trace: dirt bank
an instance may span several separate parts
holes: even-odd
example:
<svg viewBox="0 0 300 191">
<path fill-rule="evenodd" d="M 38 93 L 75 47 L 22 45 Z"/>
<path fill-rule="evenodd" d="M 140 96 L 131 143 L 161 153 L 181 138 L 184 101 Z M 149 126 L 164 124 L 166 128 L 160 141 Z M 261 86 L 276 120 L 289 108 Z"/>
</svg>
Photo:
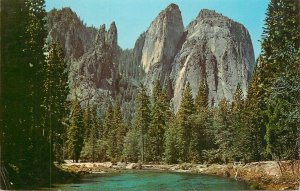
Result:
<svg viewBox="0 0 300 191">
<path fill-rule="evenodd" d="M 245 164 L 230 164 L 224 165 L 214 164 L 210 165 L 192 164 L 188 163 L 180 164 L 169 165 L 161 164 L 150 164 L 130 163 L 120 163 L 122 162 L 114 163 L 109 162 L 97 163 L 72 163 L 69 161 L 59 167 L 67 171 L 72 172 L 79 174 L 96 173 L 119 172 L 123 170 L 141 169 L 152 170 L 161 170 L 178 172 L 195 173 L 210 175 L 214 175 L 226 177 L 231 178 L 238 180 L 245 181 L 251 184 L 254 189 L 283 190 L 299 189 L 299 180 L 300 176 L 299 169 L 299 161 L 295 164 L 290 161 L 282 162 L 281 168 L 282 170 L 282 174 L 279 165 L 275 161 L 271 161 L 257 162 Z"/>
</svg>

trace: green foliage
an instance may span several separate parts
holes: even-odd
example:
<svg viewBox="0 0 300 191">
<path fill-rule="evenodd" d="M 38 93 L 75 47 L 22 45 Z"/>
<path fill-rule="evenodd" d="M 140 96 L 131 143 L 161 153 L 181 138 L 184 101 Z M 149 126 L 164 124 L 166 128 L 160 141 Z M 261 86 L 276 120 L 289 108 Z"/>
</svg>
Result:
<svg viewBox="0 0 300 191">
<path fill-rule="evenodd" d="M 208 97 L 209 91 L 208 86 L 205 78 L 204 80 L 202 80 L 200 85 L 198 91 L 197 95 L 195 99 L 195 106 L 197 113 L 199 113 L 208 108 Z"/>
<path fill-rule="evenodd" d="M 205 162 L 204 153 L 205 151 L 209 149 L 214 148 L 214 144 L 213 140 L 214 136 L 212 135 L 210 131 L 212 127 L 212 113 L 210 109 L 205 110 L 207 111 L 203 111 L 197 114 L 198 115 L 193 115 L 191 119 L 192 121 L 192 137 L 190 145 L 191 161 L 193 162 L 202 163 L 200 162 Z"/>
<path fill-rule="evenodd" d="M 190 117 L 195 113 L 195 109 L 194 102 L 192 95 L 192 92 L 189 83 L 187 83 L 181 102 L 180 107 L 176 116 L 177 126 L 178 124 L 179 142 L 180 147 L 179 150 L 179 158 L 181 162 L 189 162 L 190 158 L 189 148 L 192 137 L 192 121 Z"/>
<path fill-rule="evenodd" d="M 10 165 L 15 166 L 17 170 L 11 180 L 16 186 L 35 185 L 49 180 L 49 172 L 50 168 L 49 164 L 49 154 L 44 154 L 49 152 L 48 134 L 43 130 L 44 124 L 42 122 L 45 115 L 41 107 L 43 98 L 45 95 L 41 89 L 45 76 L 44 69 L 45 63 L 44 48 L 45 38 L 47 34 L 44 26 L 45 22 L 44 18 L 46 14 L 44 7 L 44 1 L 20 1 L 13 0 L 11 1 L 1 1 L 1 21 L 6 21 L 1 23 L 1 47 L 3 47 L 1 55 L 1 111 L 3 119 L 3 130 L 3 146 L 1 143 L 3 160 L 6 166 Z"/>
<path fill-rule="evenodd" d="M 138 132 L 136 128 L 133 128 L 129 130 L 125 137 L 124 142 L 124 148 L 123 153 L 124 159 L 125 161 L 138 162 L 139 158 L 140 155 L 141 157 L 141 146 L 140 135 L 139 130 Z"/>
<path fill-rule="evenodd" d="M 104 155 L 101 148 L 98 147 L 100 146 L 102 142 L 100 143 L 98 139 L 100 138 L 99 136 L 101 129 L 101 122 L 97 115 L 97 111 L 95 106 L 89 106 L 85 109 L 84 114 L 84 132 L 85 130 L 84 137 L 84 147 L 81 154 L 81 159 L 91 161 L 100 160 L 101 157 L 95 155 L 100 153 Z"/>
<path fill-rule="evenodd" d="M 164 159 L 167 163 L 172 164 L 178 163 L 179 155 L 179 151 L 180 145 L 179 141 L 180 139 L 177 127 L 174 118 L 171 118 L 170 122 L 165 133 L 165 149 L 164 154 L 165 158 Z"/>
<path fill-rule="evenodd" d="M 146 149 L 147 148 L 148 136 L 148 131 L 151 119 L 150 101 L 148 96 L 146 92 L 146 88 L 141 84 L 139 91 L 139 93 L 136 99 L 137 100 L 136 107 L 137 107 L 135 117 L 135 122 L 134 124 L 136 129 L 139 131 L 141 140 L 141 159 L 144 163 L 145 159 L 147 161 L 151 160 Z"/>
<path fill-rule="evenodd" d="M 75 102 L 74 104 L 75 110 L 70 122 L 70 126 L 68 127 L 67 138 L 68 151 L 70 156 L 73 160 L 74 161 L 78 162 L 80 157 L 81 152 L 84 145 L 83 146 L 84 140 L 84 113 L 80 105 L 80 104 Z"/>
<path fill-rule="evenodd" d="M 234 132 L 232 128 L 231 121 L 231 110 L 228 101 L 224 99 L 222 99 L 219 103 L 218 107 L 214 112 L 213 131 L 215 144 L 216 144 L 219 150 L 220 157 L 222 161 L 222 162 L 227 163 L 233 161 L 234 157 L 234 150 L 233 146 L 234 142 L 233 143 Z"/>
<path fill-rule="evenodd" d="M 238 85 L 231 105 L 227 100 L 223 99 L 216 108 L 209 107 L 209 92 L 206 79 L 202 80 L 194 103 L 190 84 L 186 85 L 176 117 L 171 111 L 169 100 L 159 81 L 155 85 L 150 99 L 144 86 L 140 86 L 136 100 L 135 116 L 132 125 L 126 124 L 122 111 L 122 100 L 109 103 L 104 116 L 99 115 L 95 107 L 88 102 L 83 108 L 78 98 L 71 104 L 66 103 L 66 98 L 69 93 L 67 67 L 61 47 L 56 41 L 50 47 L 46 60 L 44 52 L 46 34 L 44 18 L 46 14 L 43 0 L 32 0 L 20 1 L 3 1 L 5 23 L 2 25 L 3 45 L 1 80 L 3 80 L 1 109 L 3 125 L 3 160 L 6 166 L 14 166 L 13 179 L 20 185 L 33 184 L 37 176 L 42 174 L 41 179 L 49 179 L 51 160 L 63 161 L 65 135 L 67 139 L 67 153 L 74 160 L 110 161 L 153 162 L 159 163 L 163 160 L 168 163 L 190 162 L 203 163 L 225 163 L 241 160 L 247 162 L 274 159 L 278 160 L 299 159 L 300 143 L 300 91 L 299 8 L 296 0 L 270 0 L 262 42 L 262 53 L 259 58 L 247 95 L 243 95 L 240 85 Z M 67 121 L 68 108 L 72 111 L 69 115 L 71 120 Z M 171 91 L 169 86 L 168 95 Z"/>
<path fill-rule="evenodd" d="M 113 118 L 113 107 L 111 103 L 109 103 L 106 111 L 103 123 L 102 138 L 104 139 L 108 139 L 109 133 L 109 132 L 112 128 L 112 124 L 111 121 Z"/>
<path fill-rule="evenodd" d="M 111 124 L 112 126 L 108 134 L 108 139 L 109 150 L 108 148 L 109 155 L 111 158 L 111 160 L 120 160 L 122 155 L 124 140 L 127 130 L 126 131 L 125 123 L 123 119 L 123 115 L 122 115 L 120 102 L 117 102 L 113 110 L 113 117 L 111 120 Z"/>
<path fill-rule="evenodd" d="M 162 88 L 159 81 L 157 81 L 155 86 L 153 90 L 153 96 L 152 107 L 151 120 L 148 133 L 149 135 L 149 143 L 147 144 L 148 148 L 147 150 L 149 153 L 149 158 L 152 158 L 153 161 L 158 162 L 162 160 L 163 156 L 164 148 L 163 149 L 164 143 L 164 137 L 166 125 L 168 121 L 167 111 L 169 106 L 165 92 L 163 92 Z"/>
<path fill-rule="evenodd" d="M 47 96 L 44 97 L 43 104 L 45 111 L 46 115 L 44 117 L 45 123 L 45 127 L 47 131 L 51 132 L 51 144 L 53 151 L 54 160 L 61 161 L 63 160 L 63 138 L 65 133 L 65 129 L 66 119 L 68 113 L 68 109 L 67 96 L 69 92 L 68 81 L 67 64 L 64 59 L 63 51 L 60 45 L 55 41 L 50 47 L 49 54 L 48 54 L 46 67 L 44 68 L 45 74 L 45 78 L 43 86 L 44 91 Z"/>
<path fill-rule="evenodd" d="M 266 91 L 263 87 L 263 79 L 266 79 L 262 76 L 263 68 L 258 66 L 254 72 L 254 76 L 250 85 L 248 89 L 248 95 L 245 102 L 245 107 L 244 114 L 245 118 L 244 123 L 245 128 L 243 130 L 242 134 L 244 135 L 241 144 L 244 145 L 243 150 L 244 155 L 246 161 L 258 161 L 266 159 L 266 142 L 264 138 L 266 131 L 266 125 L 267 117 L 264 111 L 266 107 Z"/>
<path fill-rule="evenodd" d="M 299 75 L 299 42 L 300 38 L 299 23 L 299 8 L 298 1 L 294 0 L 282 1 L 284 0 L 272 0 L 269 5 L 267 15 L 263 39 L 261 61 L 265 66 L 264 75 L 267 77 L 263 84 L 268 93 L 266 99 L 267 107 L 263 108 L 263 110 L 267 120 L 265 121 L 266 131 L 267 153 L 277 160 L 286 159 L 299 158 L 299 145 L 297 145 L 297 136 L 299 133 L 299 129 L 297 124 L 299 121 L 298 109 L 299 97 L 299 84 L 295 83 Z M 294 145 L 291 150 L 290 145 Z"/>
</svg>

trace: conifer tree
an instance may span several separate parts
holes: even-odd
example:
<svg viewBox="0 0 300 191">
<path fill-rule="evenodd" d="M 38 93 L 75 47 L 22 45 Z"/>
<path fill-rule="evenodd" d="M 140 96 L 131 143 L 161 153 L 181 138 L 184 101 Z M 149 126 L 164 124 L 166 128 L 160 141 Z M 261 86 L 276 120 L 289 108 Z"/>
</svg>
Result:
<svg viewBox="0 0 300 191">
<path fill-rule="evenodd" d="M 112 160 L 120 160 L 122 155 L 124 140 L 126 133 L 126 129 L 121 110 L 121 106 L 120 102 L 117 102 L 114 107 L 113 110 L 113 117 L 111 120 L 112 127 L 111 128 L 108 135 L 109 155 L 110 156 Z"/>
<path fill-rule="evenodd" d="M 117 128 L 116 127 L 117 131 L 116 133 L 117 141 L 117 158 L 123 160 L 123 156 L 122 155 L 124 148 L 124 142 L 127 131 L 127 127 L 126 124 L 124 120 L 123 114 L 121 110 L 121 102 L 119 101 L 117 101 L 114 111 L 114 123 L 116 124 Z"/>
<path fill-rule="evenodd" d="M 194 100 L 193 100 L 191 88 L 189 83 L 188 82 L 185 88 L 181 102 L 180 107 L 176 116 L 177 126 L 178 124 L 179 138 L 179 143 L 180 147 L 179 154 L 180 160 L 183 162 L 188 162 L 190 159 L 190 155 L 189 151 L 191 139 L 192 131 L 191 114 L 192 116 L 195 112 Z"/>
<path fill-rule="evenodd" d="M 49 53 L 47 59 L 47 64 L 45 68 L 45 75 L 46 77 L 44 81 L 44 92 L 48 95 L 44 98 L 43 103 L 46 113 L 45 118 L 46 130 L 51 131 L 51 135 L 52 139 L 51 143 L 53 147 L 54 160 L 62 161 L 63 138 L 65 133 L 65 129 L 64 125 L 68 110 L 67 109 L 67 96 L 69 92 L 68 81 L 67 64 L 64 59 L 63 50 L 57 42 L 54 42 L 50 47 Z M 49 123 L 51 119 L 51 125 Z M 46 128 L 49 127 L 50 129 Z"/>
<path fill-rule="evenodd" d="M 238 85 L 235 92 L 232 104 L 231 121 L 231 125 L 232 137 L 233 143 L 232 148 L 234 155 L 234 157 L 233 155 L 235 161 L 239 161 L 243 159 L 244 155 L 243 151 L 245 147 L 243 143 L 245 138 L 245 133 L 247 126 L 245 126 L 244 102 L 243 97 L 243 93 L 239 83 Z"/>
<path fill-rule="evenodd" d="M 149 157 L 153 159 L 156 163 L 162 160 L 162 156 L 164 151 L 164 135 L 168 118 L 167 114 L 168 106 L 166 95 L 163 91 L 159 81 L 157 81 L 155 86 L 153 90 L 153 96 L 152 107 L 151 120 L 149 128 L 149 136 L 148 151 L 150 155 Z"/>
<path fill-rule="evenodd" d="M 207 79 L 205 79 L 201 81 L 196 98 L 195 99 L 195 104 L 196 112 L 199 113 L 204 110 L 208 108 L 208 95 L 209 91 L 208 86 L 206 80 Z"/>
<path fill-rule="evenodd" d="M 124 159 L 126 162 L 129 161 L 134 162 L 138 162 L 140 155 L 140 134 L 137 128 L 131 128 L 126 135 L 124 141 L 124 146 L 123 153 Z"/>
<path fill-rule="evenodd" d="M 70 124 L 68 128 L 67 136 L 68 140 L 67 141 L 68 149 L 70 156 L 73 160 L 73 161 L 78 162 L 80 157 L 81 152 L 84 145 L 83 146 L 84 138 L 84 113 L 79 103 L 73 103 L 75 108 L 75 112 L 70 122 Z"/>
<path fill-rule="evenodd" d="M 165 133 L 165 144 L 164 157 L 164 161 L 168 163 L 169 164 L 175 164 L 179 162 L 180 140 L 180 139 L 178 131 L 178 127 L 176 123 L 175 117 L 171 117 L 173 118 L 170 118 L 170 122 L 168 124 L 167 129 Z"/>
<path fill-rule="evenodd" d="M 111 103 L 112 102 L 109 102 L 105 115 L 103 123 L 103 127 L 102 138 L 105 140 L 107 140 L 109 135 L 109 132 L 112 128 L 112 122 L 111 124 L 113 117 L 113 107 Z"/>
<path fill-rule="evenodd" d="M 84 111 L 84 148 L 82 149 L 81 156 L 84 160 L 88 160 L 94 162 L 95 162 L 95 155 L 97 144 L 96 146 L 98 131 L 99 126 L 99 122 L 98 120 L 96 106 L 92 105 L 94 106 L 88 106 Z"/>
<path fill-rule="evenodd" d="M 195 102 L 196 114 L 192 116 L 191 121 L 192 119 L 192 137 L 189 149 L 191 154 L 191 160 L 195 162 L 203 162 L 203 150 L 211 148 L 211 144 L 212 144 L 210 140 L 211 138 L 208 132 L 209 127 L 210 128 L 211 124 L 209 124 L 211 120 L 211 115 L 210 117 L 211 112 L 208 106 L 208 87 L 206 81 L 206 79 L 205 79 L 201 81 L 199 88 L 198 93 L 195 99 Z"/>
<path fill-rule="evenodd" d="M 298 158 L 298 149 L 290 145 L 297 145 L 297 137 L 294 135 L 299 133 L 297 127 L 298 117 L 293 114 L 299 113 L 294 109 L 297 108 L 297 102 L 294 100 L 299 100 L 299 90 L 297 93 L 297 88 L 298 84 L 293 81 L 300 75 L 296 72 L 299 65 L 297 59 L 299 56 L 299 41 L 300 37 L 299 24 L 299 8 L 298 1 L 294 0 L 289 0 L 285 1 L 279 0 L 272 0 L 269 5 L 266 20 L 262 45 L 261 63 L 265 64 L 264 76 L 266 79 L 263 84 L 268 94 L 266 99 L 267 107 L 263 108 L 267 119 L 265 123 L 266 129 L 267 152 L 276 160 Z M 293 76 L 296 77 L 292 81 Z M 290 95 L 297 95 L 294 97 Z"/>
<path fill-rule="evenodd" d="M 1 1 L 1 20 L 7 22 L 1 22 L 1 46 L 6 47 L 1 50 L 1 112 L 1 121 L 3 120 L 1 127 L 3 134 L 1 145 L 2 152 L 1 156 L 6 168 L 11 164 L 15 166 L 19 169 L 19 172 L 11 171 L 14 173 L 11 181 L 17 184 L 22 182 L 21 180 L 28 176 L 26 167 L 30 165 L 31 161 L 26 156 L 26 150 L 30 147 L 29 132 L 31 127 L 29 111 L 30 111 L 30 94 L 28 81 L 30 80 L 28 74 L 29 68 L 28 57 L 23 51 L 26 47 L 26 43 L 25 33 L 28 20 L 28 10 L 24 8 L 26 3 L 23 1 Z M 24 181 L 26 185 L 29 182 Z M 27 180 L 31 178 L 29 176 Z"/>
<path fill-rule="evenodd" d="M 148 131 L 151 118 L 150 119 L 151 114 L 150 105 L 150 101 L 148 96 L 146 92 L 146 88 L 141 84 L 137 98 L 136 97 L 137 102 L 136 107 L 135 122 L 135 126 L 138 130 L 140 134 L 141 146 L 141 158 L 142 162 L 151 160 L 147 155 L 148 151 L 146 150 L 147 146 L 146 144 L 148 141 Z"/>
<path fill-rule="evenodd" d="M 215 112 L 214 117 L 214 122 L 213 127 L 214 125 L 214 130 L 213 134 L 215 135 L 215 143 L 218 147 L 218 153 L 219 157 L 222 162 L 227 163 L 233 160 L 234 155 L 233 148 L 233 132 L 230 117 L 231 119 L 231 110 L 228 102 L 224 97 L 219 103 L 219 105 Z"/>
<path fill-rule="evenodd" d="M 44 48 L 45 38 L 47 34 L 45 28 L 45 19 L 46 13 L 44 7 L 44 0 L 33 2 L 28 0 L 23 1 L 5 1 L 1 2 L 1 15 L 3 18 L 1 25 L 1 43 L 3 50 L 1 60 L 1 90 L 1 97 L 3 101 L 1 107 L 3 114 L 3 131 L 5 134 L 4 139 L 3 150 L 4 162 L 15 166 L 19 170 L 14 172 L 12 180 L 16 186 L 35 184 L 41 180 L 49 179 L 49 155 L 46 155 L 49 151 L 48 135 L 43 130 L 41 121 L 45 113 L 43 113 L 41 108 L 43 97 L 42 85 L 45 74 L 43 70 L 45 63 Z"/>
</svg>

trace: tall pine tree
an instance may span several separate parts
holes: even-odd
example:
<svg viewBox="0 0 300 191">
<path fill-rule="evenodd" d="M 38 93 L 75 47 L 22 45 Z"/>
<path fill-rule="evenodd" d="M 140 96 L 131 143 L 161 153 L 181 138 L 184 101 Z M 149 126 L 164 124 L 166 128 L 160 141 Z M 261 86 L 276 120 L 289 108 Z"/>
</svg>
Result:
<svg viewBox="0 0 300 191">
<path fill-rule="evenodd" d="M 168 110 L 167 96 L 166 95 L 163 91 L 159 81 L 157 81 L 153 90 L 153 94 L 151 120 L 149 128 L 149 138 L 148 151 L 150 155 L 149 157 L 153 159 L 156 163 L 162 160 L 164 149 L 164 135 L 168 118 L 167 110 Z"/>
<path fill-rule="evenodd" d="M 266 70 L 264 71 L 266 79 L 263 84 L 268 94 L 266 100 L 267 106 L 264 110 L 267 118 L 265 125 L 266 125 L 266 132 L 267 152 L 275 159 L 292 159 L 299 158 L 297 144 L 297 140 L 299 116 L 297 110 L 297 101 L 299 97 L 298 84 L 293 81 L 298 79 L 299 74 L 296 72 L 299 67 L 298 61 L 299 55 L 299 41 L 300 37 L 299 24 L 299 6 L 297 0 L 272 0 L 269 5 L 267 15 L 262 44 L 262 50 L 261 61 L 265 66 Z M 293 145 L 296 145 L 296 149 Z"/>
<path fill-rule="evenodd" d="M 84 113 L 79 103 L 73 103 L 75 108 L 74 113 L 71 119 L 70 124 L 68 128 L 67 135 L 67 142 L 69 155 L 73 160 L 73 161 L 77 162 L 79 161 L 81 152 L 84 145 Z"/>
<path fill-rule="evenodd" d="M 45 123 L 44 131 L 50 132 L 51 140 L 51 146 L 53 150 L 53 160 L 59 161 L 63 160 L 63 140 L 65 133 L 66 127 L 65 125 L 68 112 L 67 107 L 68 109 L 67 97 L 69 90 L 68 81 L 67 64 L 64 58 L 63 50 L 57 42 L 53 42 L 55 43 L 51 44 L 47 59 L 47 63 L 45 69 L 45 73 L 46 77 L 44 81 L 44 88 L 45 96 L 43 102 L 43 104 L 46 114 L 44 117 Z"/>
<path fill-rule="evenodd" d="M 47 34 L 45 28 L 45 19 L 46 13 L 43 0 L 35 1 L 26 0 L 22 1 L 3 1 L 1 5 L 3 8 L 1 27 L 3 37 L 1 46 L 4 47 L 1 60 L 1 83 L 2 104 L 1 108 L 3 115 L 4 148 L 4 163 L 9 163 L 17 167 L 18 171 L 8 168 L 13 177 L 11 181 L 17 186 L 31 185 L 35 185 L 49 180 L 49 155 L 45 154 L 49 152 L 48 135 L 43 134 L 43 126 L 42 119 L 45 114 L 42 110 L 41 106 L 44 95 L 41 89 L 44 77 L 45 77 L 44 70 L 45 63 L 44 48 L 45 39 Z"/>
<path fill-rule="evenodd" d="M 150 123 L 151 118 L 149 117 L 151 116 L 150 103 L 149 96 L 147 95 L 146 88 L 141 84 L 138 95 L 136 99 L 136 108 L 137 106 L 135 117 L 135 125 L 134 123 L 135 128 L 137 128 L 140 134 L 140 138 L 141 142 L 140 141 L 141 147 L 141 160 L 142 162 L 151 160 L 147 154 L 149 152 L 145 149 L 147 148 L 148 136 L 148 131 Z"/>
<path fill-rule="evenodd" d="M 189 162 L 190 158 L 190 144 L 192 137 L 192 126 L 191 117 L 195 112 L 194 99 L 193 101 L 192 92 L 189 82 L 188 82 L 185 88 L 178 112 L 176 115 L 176 119 L 178 127 L 179 137 L 179 143 L 180 147 L 179 152 L 179 157 L 181 162 Z"/>
</svg>

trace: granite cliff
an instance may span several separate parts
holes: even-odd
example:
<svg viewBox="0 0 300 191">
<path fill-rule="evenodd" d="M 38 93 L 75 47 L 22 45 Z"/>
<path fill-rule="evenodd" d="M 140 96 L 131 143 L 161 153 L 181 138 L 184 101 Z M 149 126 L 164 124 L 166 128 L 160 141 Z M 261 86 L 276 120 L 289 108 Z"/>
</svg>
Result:
<svg viewBox="0 0 300 191">
<path fill-rule="evenodd" d="M 185 39 L 183 44 L 176 56 L 172 64 L 171 78 L 174 92 L 173 102 L 175 111 L 177 111 L 185 85 L 189 82 L 192 88 L 193 96 L 196 96 L 201 80 L 206 80 L 209 88 L 209 99 L 212 104 L 217 104 L 223 97 L 231 101 L 239 83 L 245 96 L 246 91 L 251 78 L 255 63 L 253 47 L 249 33 L 244 26 L 222 15 L 207 9 L 201 11 L 196 19 L 189 24 L 185 32 Z"/>
<path fill-rule="evenodd" d="M 185 86 L 189 82 L 192 89 L 193 96 L 196 96 L 201 80 L 206 80 L 209 88 L 209 99 L 211 105 L 216 105 L 223 97 L 231 101 L 239 83 L 245 95 L 247 87 L 251 79 L 255 63 L 253 47 L 249 33 L 243 25 L 211 10 L 201 10 L 197 18 L 184 28 L 180 9 L 177 5 L 171 4 L 156 17 L 149 27 L 137 40 L 133 49 L 122 50 L 118 45 L 117 41 L 118 37 L 116 24 L 113 22 L 108 30 L 103 25 L 98 29 L 87 27 L 80 20 L 69 8 L 51 11 L 48 16 L 49 41 L 56 39 L 63 45 L 67 58 L 72 61 L 70 68 L 70 80 L 74 87 L 81 89 L 81 95 L 85 94 L 86 86 L 82 83 L 91 84 L 93 95 L 91 99 L 95 99 L 97 92 L 107 92 L 104 94 L 112 99 L 118 98 L 122 100 L 123 108 L 130 113 L 134 107 L 134 99 L 137 93 L 137 88 L 141 82 L 148 88 L 148 93 L 152 93 L 154 83 L 159 80 L 168 91 L 168 95 L 171 100 L 172 108 L 177 112 Z M 73 85 L 80 76 L 79 85 Z M 133 114 L 128 114 L 129 118 Z"/>
</svg>

